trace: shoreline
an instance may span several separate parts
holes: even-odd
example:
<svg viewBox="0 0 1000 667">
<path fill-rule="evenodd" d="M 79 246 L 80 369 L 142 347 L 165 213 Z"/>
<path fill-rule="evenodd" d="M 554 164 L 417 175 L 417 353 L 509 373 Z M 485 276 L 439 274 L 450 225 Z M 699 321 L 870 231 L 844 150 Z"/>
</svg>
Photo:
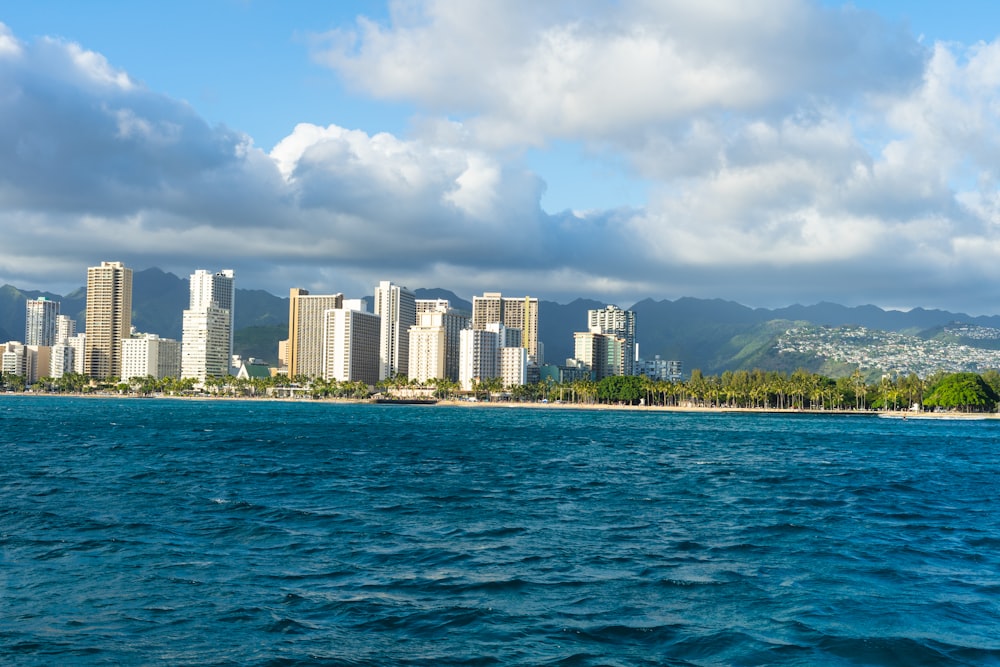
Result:
<svg viewBox="0 0 1000 667">
<path fill-rule="evenodd" d="M 914 412 L 907 410 L 856 410 L 734 407 L 620 405 L 593 403 L 555 403 L 499 401 L 464 401 L 453 399 L 440 399 L 436 403 L 423 405 L 399 403 L 404 406 L 432 408 L 440 406 L 466 408 L 607 411 L 648 413 L 748 414 L 815 415 L 872 417 L 889 417 L 901 420 L 941 420 L 956 419 L 993 420 L 1000 419 L 1000 412 Z M 359 405 L 364 404 L 377 405 L 372 399 L 339 398 L 274 397 L 226 396 L 171 396 L 165 395 L 145 396 L 121 394 L 86 393 L 5 392 L 0 394 L 0 401 L 7 396 L 77 398 L 92 400 L 109 399 L 150 400 L 252 402 L 301 403 Z M 388 403 L 380 403 L 392 407 L 398 407 Z"/>
</svg>

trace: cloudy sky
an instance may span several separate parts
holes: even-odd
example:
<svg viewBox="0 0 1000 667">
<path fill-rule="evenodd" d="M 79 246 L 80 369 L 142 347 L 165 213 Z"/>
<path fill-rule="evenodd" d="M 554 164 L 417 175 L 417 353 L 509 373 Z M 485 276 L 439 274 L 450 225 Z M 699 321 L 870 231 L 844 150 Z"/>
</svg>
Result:
<svg viewBox="0 0 1000 667">
<path fill-rule="evenodd" d="M 235 268 L 239 285 L 284 295 L 291 286 L 362 296 L 383 278 L 414 287 L 446 287 L 465 297 L 491 290 L 568 302 L 579 295 L 627 306 L 642 298 L 719 297 L 758 307 L 829 301 L 907 309 L 921 305 L 988 315 L 1000 312 L 1000 2 L 890 2 L 678 0 L 295 2 L 212 0 L 139 3 L 54 1 L 10 3 L 0 13 L 0 283 L 64 293 L 84 283 L 86 266 L 117 259 L 138 270 L 156 266 L 184 277 L 197 268 Z"/>
</svg>

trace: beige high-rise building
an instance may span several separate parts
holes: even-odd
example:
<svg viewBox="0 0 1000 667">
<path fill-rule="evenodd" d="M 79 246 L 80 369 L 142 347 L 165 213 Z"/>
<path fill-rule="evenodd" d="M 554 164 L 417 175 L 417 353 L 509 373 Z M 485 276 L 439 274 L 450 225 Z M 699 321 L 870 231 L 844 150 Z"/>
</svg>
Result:
<svg viewBox="0 0 1000 667">
<path fill-rule="evenodd" d="M 289 378 L 299 375 L 310 377 L 324 377 L 324 359 L 326 311 L 341 308 L 343 304 L 343 294 L 339 293 L 330 295 L 310 295 L 307 290 L 293 287 L 290 292 L 289 333 L 286 351 Z"/>
<path fill-rule="evenodd" d="M 379 355 L 380 370 L 379 379 L 391 378 L 398 374 L 406 374 L 408 370 L 409 338 L 409 328 L 416 324 L 416 315 L 415 294 L 406 288 L 387 281 L 381 281 L 374 291 L 374 312 L 381 317 L 381 325 Z"/>
<path fill-rule="evenodd" d="M 415 308 L 418 321 L 421 314 L 425 312 L 445 312 L 451 308 L 449 299 L 442 299 L 415 299 Z"/>
<path fill-rule="evenodd" d="M 431 379 L 446 378 L 446 332 L 444 326 L 433 324 L 433 313 L 421 313 L 417 324 L 409 329 L 408 377 L 421 383 Z"/>
<path fill-rule="evenodd" d="M 11 341 L 0 346 L 0 371 L 22 376 L 29 385 L 34 383 L 48 373 L 51 363 L 51 346 L 25 345 L 16 341 Z"/>
<path fill-rule="evenodd" d="M 131 328 L 132 284 L 133 273 L 120 262 L 105 262 L 99 266 L 88 268 L 86 319 L 86 333 L 84 355 L 84 374 L 94 379 L 104 379 L 121 375 L 121 348 L 122 340 L 129 337 Z"/>
<path fill-rule="evenodd" d="M 411 335 L 408 369 L 408 376 L 423 381 L 434 378 L 445 378 L 457 382 L 459 377 L 460 332 L 470 326 L 470 316 L 468 312 L 451 308 L 448 299 L 416 300 L 417 324 L 409 330 Z M 421 342 L 415 346 L 413 339 L 415 332 Z M 443 335 L 443 341 L 437 342 L 438 334 Z M 415 362 L 414 355 L 419 356 Z"/>
<path fill-rule="evenodd" d="M 474 329 L 483 330 L 489 323 L 500 324 L 509 329 L 520 329 L 522 333 L 522 345 L 534 363 L 541 364 L 542 360 L 539 352 L 538 331 L 538 299 L 527 296 L 519 298 L 504 297 L 499 293 L 486 292 L 482 297 L 473 296 L 473 304 L 472 325 Z"/>
</svg>

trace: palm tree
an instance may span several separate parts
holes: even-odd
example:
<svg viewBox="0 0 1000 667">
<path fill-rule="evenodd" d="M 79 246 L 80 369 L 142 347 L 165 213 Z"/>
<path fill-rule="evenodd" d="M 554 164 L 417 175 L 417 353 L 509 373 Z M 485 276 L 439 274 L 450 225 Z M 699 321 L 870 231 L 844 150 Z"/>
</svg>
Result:
<svg viewBox="0 0 1000 667">
<path fill-rule="evenodd" d="M 864 376 L 862 375 L 860 367 L 857 367 L 851 377 L 852 382 L 855 392 L 856 409 L 864 410 L 866 405 L 865 401 L 867 388 L 865 382 Z"/>
</svg>

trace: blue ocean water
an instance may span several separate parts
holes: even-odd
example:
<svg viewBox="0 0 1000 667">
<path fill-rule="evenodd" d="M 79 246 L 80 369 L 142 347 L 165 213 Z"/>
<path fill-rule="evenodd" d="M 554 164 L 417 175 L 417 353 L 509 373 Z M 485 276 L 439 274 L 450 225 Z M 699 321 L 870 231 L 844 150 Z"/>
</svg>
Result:
<svg viewBox="0 0 1000 667">
<path fill-rule="evenodd" d="M 1000 665 L 1000 422 L 899 421 L 839 416 L 662 413 L 253 402 L 87 399 L 0 396 L 0 664 L 354 665 Z"/>
</svg>

